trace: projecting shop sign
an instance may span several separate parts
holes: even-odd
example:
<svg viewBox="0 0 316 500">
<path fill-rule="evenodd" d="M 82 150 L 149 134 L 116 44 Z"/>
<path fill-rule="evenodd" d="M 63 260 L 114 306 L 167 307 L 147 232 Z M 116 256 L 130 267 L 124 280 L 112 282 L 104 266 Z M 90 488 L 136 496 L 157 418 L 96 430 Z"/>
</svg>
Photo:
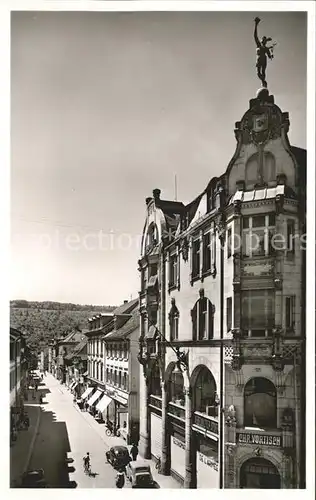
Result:
<svg viewBox="0 0 316 500">
<path fill-rule="evenodd" d="M 265 435 L 246 433 L 237 433 L 237 439 L 238 443 L 243 444 L 264 445 L 276 447 L 281 447 L 281 438 L 280 436 L 270 435 Z"/>
</svg>

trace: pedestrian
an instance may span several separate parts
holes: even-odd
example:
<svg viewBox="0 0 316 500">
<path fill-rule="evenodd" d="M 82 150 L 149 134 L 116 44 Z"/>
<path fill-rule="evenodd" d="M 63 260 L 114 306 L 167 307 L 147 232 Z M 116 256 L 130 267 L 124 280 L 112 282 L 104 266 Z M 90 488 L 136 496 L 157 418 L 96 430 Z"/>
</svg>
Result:
<svg viewBox="0 0 316 500">
<path fill-rule="evenodd" d="M 136 444 L 134 442 L 131 448 L 130 453 L 134 462 L 135 460 L 136 462 L 138 453 L 138 448 Z"/>
<path fill-rule="evenodd" d="M 87 412 L 89 407 L 89 405 L 87 401 L 84 406 L 85 407 L 85 411 Z"/>
</svg>

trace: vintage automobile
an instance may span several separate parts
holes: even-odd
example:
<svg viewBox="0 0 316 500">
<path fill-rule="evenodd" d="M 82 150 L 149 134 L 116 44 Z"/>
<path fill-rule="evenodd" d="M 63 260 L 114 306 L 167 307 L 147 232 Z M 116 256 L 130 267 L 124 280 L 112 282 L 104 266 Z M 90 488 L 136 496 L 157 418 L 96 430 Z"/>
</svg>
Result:
<svg viewBox="0 0 316 500">
<path fill-rule="evenodd" d="M 113 446 L 106 452 L 106 456 L 107 460 L 115 469 L 122 468 L 126 467 L 127 465 L 131 460 L 127 447 L 123 446 Z"/>
<path fill-rule="evenodd" d="M 152 477 L 150 465 L 144 461 L 139 460 L 135 461 L 130 461 L 126 468 L 126 475 L 127 479 L 131 482 L 132 488 L 155 488 L 159 487 Z"/>
<path fill-rule="evenodd" d="M 35 470 L 30 470 L 26 472 L 22 475 L 21 487 L 24 488 L 47 488 L 48 486 L 45 479 L 44 474 L 44 470 L 42 469 L 39 469 Z"/>
</svg>

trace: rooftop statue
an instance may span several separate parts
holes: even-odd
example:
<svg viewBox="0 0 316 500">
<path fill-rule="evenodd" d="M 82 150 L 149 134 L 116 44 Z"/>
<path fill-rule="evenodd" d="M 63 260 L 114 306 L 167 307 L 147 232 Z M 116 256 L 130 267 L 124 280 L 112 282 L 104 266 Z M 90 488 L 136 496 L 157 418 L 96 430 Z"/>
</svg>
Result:
<svg viewBox="0 0 316 500">
<path fill-rule="evenodd" d="M 267 46 L 267 42 L 272 41 L 272 39 L 265 36 L 262 37 L 261 42 L 258 37 L 257 27 L 260 22 L 260 18 L 256 17 L 254 21 L 255 21 L 254 37 L 257 48 L 256 50 L 257 56 L 256 66 L 257 70 L 257 74 L 262 83 L 263 87 L 267 88 L 266 76 L 267 58 L 273 59 L 273 49 L 276 43 L 272 44 L 271 46 Z"/>
</svg>

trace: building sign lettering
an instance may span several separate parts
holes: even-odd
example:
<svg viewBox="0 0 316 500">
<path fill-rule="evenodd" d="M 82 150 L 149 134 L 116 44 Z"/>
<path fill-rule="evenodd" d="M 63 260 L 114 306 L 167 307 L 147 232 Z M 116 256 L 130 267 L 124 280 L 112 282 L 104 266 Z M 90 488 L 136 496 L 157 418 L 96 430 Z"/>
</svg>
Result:
<svg viewBox="0 0 316 500">
<path fill-rule="evenodd" d="M 270 435 L 263 435 L 247 433 L 239 433 L 238 436 L 238 442 L 241 444 L 267 445 L 270 446 L 277 447 L 281 447 L 281 438 L 280 436 Z"/>
<path fill-rule="evenodd" d="M 178 439 L 174 437 L 173 438 L 173 443 L 177 446 L 185 450 L 185 443 L 184 443 Z"/>
<path fill-rule="evenodd" d="M 199 458 L 200 461 L 205 464 L 212 468 L 216 471 L 218 471 L 218 464 L 213 458 L 205 456 L 205 455 L 200 452 L 198 452 Z"/>
</svg>

